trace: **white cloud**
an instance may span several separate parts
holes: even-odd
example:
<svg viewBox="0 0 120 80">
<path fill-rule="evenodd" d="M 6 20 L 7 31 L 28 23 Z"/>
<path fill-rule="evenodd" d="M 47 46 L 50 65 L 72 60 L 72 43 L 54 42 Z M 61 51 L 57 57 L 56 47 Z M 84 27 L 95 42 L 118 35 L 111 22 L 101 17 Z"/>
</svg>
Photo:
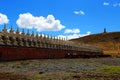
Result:
<svg viewBox="0 0 120 80">
<path fill-rule="evenodd" d="M 8 23 L 9 21 L 9 20 L 5 14 L 0 13 L 0 24 Z"/>
<path fill-rule="evenodd" d="M 68 36 L 62 35 L 58 35 L 58 37 L 68 39 L 66 40 L 77 38 L 81 37 L 78 35 L 80 34 L 74 34 L 70 35 L 66 35 Z"/>
<path fill-rule="evenodd" d="M 66 27 L 60 23 L 60 20 L 55 20 L 55 17 L 52 15 L 48 15 L 46 18 L 42 16 L 34 16 L 30 13 L 23 13 L 25 14 L 20 14 L 18 20 L 16 22 L 19 27 L 24 28 L 30 28 L 28 29 L 34 28 L 38 30 L 36 31 L 58 31 Z"/>
<path fill-rule="evenodd" d="M 120 7 L 120 3 L 114 3 L 113 6 L 116 7 Z"/>
<path fill-rule="evenodd" d="M 66 34 L 69 33 L 79 33 L 81 31 L 78 29 L 66 29 L 64 33 Z"/>
<path fill-rule="evenodd" d="M 107 2 L 103 2 L 103 5 L 106 6 L 111 6 L 116 7 L 120 7 L 120 2 L 111 3 Z"/>
<path fill-rule="evenodd" d="M 103 5 L 105 6 L 109 6 L 110 3 L 108 2 L 104 2 Z"/>
<path fill-rule="evenodd" d="M 88 30 L 87 35 L 90 35 L 92 33 L 89 31 Z"/>
<path fill-rule="evenodd" d="M 91 32 L 89 31 L 85 34 L 80 34 L 80 37 L 83 37 L 91 34 Z"/>
<path fill-rule="evenodd" d="M 81 10 L 79 11 L 74 11 L 74 14 L 85 15 L 85 12 Z"/>
<path fill-rule="evenodd" d="M 92 33 L 88 31 L 86 34 L 82 34 L 78 33 L 80 34 L 75 33 L 71 35 L 58 35 L 58 37 L 67 39 L 68 40 L 78 38 L 86 36 L 91 34 Z"/>
</svg>

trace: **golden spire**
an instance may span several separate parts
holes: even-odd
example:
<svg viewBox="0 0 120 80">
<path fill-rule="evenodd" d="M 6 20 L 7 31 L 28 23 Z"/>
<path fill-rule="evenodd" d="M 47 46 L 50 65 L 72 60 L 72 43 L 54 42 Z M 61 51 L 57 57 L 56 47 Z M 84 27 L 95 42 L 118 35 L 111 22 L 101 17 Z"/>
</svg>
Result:
<svg viewBox="0 0 120 80">
<path fill-rule="evenodd" d="M 4 29 L 2 30 L 4 34 L 5 33 L 6 34 L 7 33 L 6 24 L 4 24 Z"/>
<path fill-rule="evenodd" d="M 25 29 L 22 29 L 22 33 L 20 34 L 25 35 L 24 30 Z"/>
<path fill-rule="evenodd" d="M 38 37 L 38 33 L 36 33 L 36 39 L 38 39 L 39 35 Z"/>
<path fill-rule="evenodd" d="M 19 28 L 17 26 L 16 34 L 19 34 Z"/>
<path fill-rule="evenodd" d="M 10 33 L 14 33 L 14 32 L 12 28 L 12 27 L 11 25 Z"/>
<path fill-rule="evenodd" d="M 34 38 L 34 31 L 32 31 L 31 37 Z"/>
</svg>

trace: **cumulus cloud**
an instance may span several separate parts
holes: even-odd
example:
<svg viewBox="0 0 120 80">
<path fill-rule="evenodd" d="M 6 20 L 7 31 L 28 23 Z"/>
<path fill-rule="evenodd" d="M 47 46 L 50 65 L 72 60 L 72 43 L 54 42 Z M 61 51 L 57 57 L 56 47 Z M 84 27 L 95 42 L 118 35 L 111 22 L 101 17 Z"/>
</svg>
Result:
<svg viewBox="0 0 120 80">
<path fill-rule="evenodd" d="M 120 7 L 120 3 L 114 3 L 113 6 L 116 7 Z"/>
<path fill-rule="evenodd" d="M 68 40 L 78 38 L 86 36 L 91 34 L 91 32 L 89 31 L 85 34 L 80 34 L 80 31 L 79 33 L 75 33 L 68 35 L 58 35 L 58 37 L 60 37 L 62 39 L 67 39 Z"/>
<path fill-rule="evenodd" d="M 106 6 L 111 6 L 116 7 L 120 7 L 120 2 L 112 2 L 114 3 L 107 2 L 103 2 L 103 5 Z"/>
<path fill-rule="evenodd" d="M 67 39 L 68 40 L 76 38 L 79 38 L 81 36 L 78 34 L 74 34 L 70 35 L 66 35 L 68 36 L 63 35 L 59 35 L 58 37 Z"/>
<path fill-rule="evenodd" d="M 4 14 L 0 13 L 0 24 L 4 24 L 9 22 L 9 21 L 8 17 Z"/>
<path fill-rule="evenodd" d="M 105 6 L 109 6 L 109 2 L 103 2 L 104 7 Z"/>
<path fill-rule="evenodd" d="M 85 12 L 81 10 L 79 11 L 74 11 L 74 14 L 85 15 Z"/>
<path fill-rule="evenodd" d="M 85 34 L 80 34 L 80 37 L 83 37 L 91 34 L 91 32 L 89 31 Z"/>
<path fill-rule="evenodd" d="M 22 28 L 28 28 L 29 29 L 34 28 L 38 30 L 36 31 L 58 31 L 66 27 L 60 23 L 60 20 L 55 20 L 55 17 L 52 15 L 48 15 L 47 17 L 39 16 L 34 16 L 30 13 L 23 13 L 25 14 L 20 14 L 18 20 L 16 22 L 18 26 Z"/>
<path fill-rule="evenodd" d="M 79 33 L 81 31 L 78 29 L 66 29 L 64 33 L 66 34 L 69 33 Z"/>
</svg>

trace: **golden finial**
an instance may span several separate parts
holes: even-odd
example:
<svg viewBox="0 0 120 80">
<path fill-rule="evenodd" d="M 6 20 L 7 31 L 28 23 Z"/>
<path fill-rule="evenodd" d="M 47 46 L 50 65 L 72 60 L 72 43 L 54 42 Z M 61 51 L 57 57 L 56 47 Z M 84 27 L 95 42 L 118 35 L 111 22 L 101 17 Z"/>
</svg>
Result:
<svg viewBox="0 0 120 80">
<path fill-rule="evenodd" d="M 39 36 L 38 35 L 38 31 L 36 34 L 36 35 L 37 40 Z"/>
<path fill-rule="evenodd" d="M 19 34 L 19 28 L 17 26 L 16 34 Z"/>
<path fill-rule="evenodd" d="M 14 33 L 14 32 L 12 28 L 12 27 L 11 25 L 10 33 Z"/>
<path fill-rule="evenodd" d="M 24 30 L 25 29 L 22 29 L 22 33 L 20 34 L 25 35 Z"/>
<path fill-rule="evenodd" d="M 2 31 L 5 33 L 7 33 L 6 24 L 4 24 L 4 29 Z"/>
<path fill-rule="evenodd" d="M 31 37 L 34 37 L 34 31 L 32 31 Z"/>
</svg>

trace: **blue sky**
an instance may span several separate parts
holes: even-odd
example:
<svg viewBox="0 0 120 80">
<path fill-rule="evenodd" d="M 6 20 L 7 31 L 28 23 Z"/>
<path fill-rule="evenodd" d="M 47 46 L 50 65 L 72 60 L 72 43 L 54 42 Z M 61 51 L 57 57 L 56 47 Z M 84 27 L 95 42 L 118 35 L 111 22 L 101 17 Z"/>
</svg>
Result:
<svg viewBox="0 0 120 80">
<path fill-rule="evenodd" d="M 118 0 L 18 0 L 2 0 L 0 3 L 0 30 L 3 29 L 3 25 L 6 24 L 9 30 L 12 25 L 15 31 L 17 28 L 18 27 L 21 32 L 23 27 L 27 33 L 28 28 L 30 32 L 34 31 L 34 33 L 38 32 L 40 34 L 44 34 L 58 37 L 59 36 L 63 37 L 67 37 L 68 39 L 81 37 L 86 35 L 99 33 L 103 32 L 104 28 L 106 28 L 108 32 L 116 31 L 120 31 L 120 1 Z"/>
</svg>

